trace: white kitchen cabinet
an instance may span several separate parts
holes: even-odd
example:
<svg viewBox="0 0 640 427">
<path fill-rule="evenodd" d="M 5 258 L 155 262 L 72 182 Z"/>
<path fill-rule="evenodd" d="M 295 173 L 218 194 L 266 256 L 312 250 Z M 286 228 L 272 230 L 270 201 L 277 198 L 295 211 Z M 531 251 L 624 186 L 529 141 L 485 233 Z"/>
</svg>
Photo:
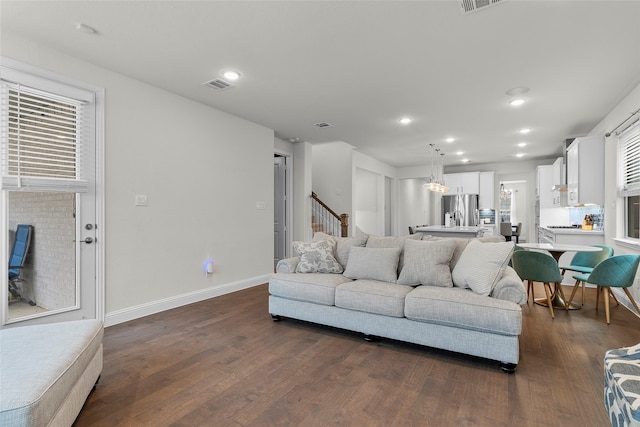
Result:
<svg viewBox="0 0 640 427">
<path fill-rule="evenodd" d="M 563 157 L 558 157 L 552 166 L 552 177 L 553 175 L 552 183 L 553 187 L 552 194 L 552 201 L 553 207 L 568 207 L 568 196 L 567 187 L 565 183 L 565 166 Z"/>
<path fill-rule="evenodd" d="M 553 170 L 552 174 L 553 178 L 552 184 L 554 187 L 562 185 L 565 182 L 564 177 L 565 173 L 564 172 L 564 161 L 561 156 L 554 161 L 552 170 Z"/>
<path fill-rule="evenodd" d="M 481 172 L 479 176 L 479 209 L 495 209 L 495 203 L 494 205 L 495 195 L 495 172 L 491 171 L 489 172 Z"/>
<path fill-rule="evenodd" d="M 536 191 L 536 195 L 539 201 L 540 209 L 553 208 L 553 194 L 551 190 L 553 179 L 553 165 L 540 165 L 536 167 L 537 174 Z"/>
<path fill-rule="evenodd" d="M 599 136 L 591 137 L 576 138 L 567 149 L 567 172 L 568 204 L 572 206 L 583 205 L 602 205 L 604 201 L 604 138 Z"/>
<path fill-rule="evenodd" d="M 449 194 L 480 194 L 480 172 L 467 172 L 465 173 L 444 174 L 445 183 L 450 189 Z"/>
</svg>

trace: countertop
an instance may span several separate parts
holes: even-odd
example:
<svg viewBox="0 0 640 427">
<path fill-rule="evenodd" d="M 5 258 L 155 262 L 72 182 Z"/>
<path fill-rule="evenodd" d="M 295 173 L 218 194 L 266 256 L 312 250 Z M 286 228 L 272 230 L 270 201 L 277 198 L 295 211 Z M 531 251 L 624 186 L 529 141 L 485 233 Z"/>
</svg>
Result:
<svg viewBox="0 0 640 427">
<path fill-rule="evenodd" d="M 580 228 L 551 228 L 544 226 L 539 227 L 543 229 L 555 234 L 570 234 L 599 235 L 604 235 L 604 230 L 583 230 Z"/>
<path fill-rule="evenodd" d="M 480 231 L 485 229 L 485 227 L 477 226 L 460 226 L 452 227 L 441 225 L 432 225 L 434 226 L 421 227 L 417 227 L 415 230 L 418 232 L 440 232 L 463 233 L 476 233 Z"/>
</svg>

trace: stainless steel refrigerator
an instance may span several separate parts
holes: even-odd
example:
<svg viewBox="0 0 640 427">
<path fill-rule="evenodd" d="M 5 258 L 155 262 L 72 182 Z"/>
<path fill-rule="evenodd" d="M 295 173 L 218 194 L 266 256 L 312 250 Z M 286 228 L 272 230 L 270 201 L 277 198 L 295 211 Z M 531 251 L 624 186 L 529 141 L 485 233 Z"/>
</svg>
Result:
<svg viewBox="0 0 640 427">
<path fill-rule="evenodd" d="M 477 226 L 479 221 L 479 194 L 458 194 L 456 195 L 443 195 L 441 203 L 442 211 L 442 223 L 446 226 Z"/>
</svg>

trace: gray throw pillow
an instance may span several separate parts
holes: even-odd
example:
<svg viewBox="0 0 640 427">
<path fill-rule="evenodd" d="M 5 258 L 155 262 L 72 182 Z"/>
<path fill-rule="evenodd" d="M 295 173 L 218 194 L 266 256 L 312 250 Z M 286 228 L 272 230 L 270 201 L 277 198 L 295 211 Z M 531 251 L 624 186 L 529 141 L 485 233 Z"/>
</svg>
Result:
<svg viewBox="0 0 640 427">
<path fill-rule="evenodd" d="M 366 279 L 377 280 L 386 282 L 395 283 L 397 279 L 397 267 L 401 249 L 397 248 L 375 248 L 355 247 L 351 247 L 348 263 L 344 273 L 345 277 L 353 279 Z"/>
<path fill-rule="evenodd" d="M 472 240 L 466 247 L 459 260 L 452 272 L 452 276 L 455 286 L 469 288 L 476 293 L 486 296 L 490 294 L 496 284 L 502 276 L 514 249 L 514 241 L 495 243 L 484 243 L 477 240 Z"/>
<path fill-rule="evenodd" d="M 439 240 L 435 241 L 427 240 L 406 240 L 404 246 L 404 263 L 397 282 L 399 284 L 416 286 L 421 284 L 425 285 L 447 287 L 452 287 L 453 284 L 449 262 L 456 247 L 456 242 L 452 240 Z"/>
<path fill-rule="evenodd" d="M 333 240 L 337 243 L 335 253 L 335 257 L 340 264 L 346 269 L 351 246 L 355 246 L 364 247 L 368 239 L 368 235 L 359 235 L 352 237 L 338 237 L 321 232 L 316 232 L 313 237 L 313 241 L 328 240 Z"/>
</svg>

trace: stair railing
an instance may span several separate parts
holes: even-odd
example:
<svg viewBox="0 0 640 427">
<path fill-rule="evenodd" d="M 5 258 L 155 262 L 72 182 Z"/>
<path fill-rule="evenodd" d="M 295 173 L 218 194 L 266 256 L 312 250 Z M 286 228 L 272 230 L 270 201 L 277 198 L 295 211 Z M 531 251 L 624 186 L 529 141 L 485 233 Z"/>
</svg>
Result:
<svg viewBox="0 0 640 427">
<path fill-rule="evenodd" d="M 316 193 L 312 191 L 312 226 L 313 232 L 319 231 L 336 236 L 348 237 L 349 215 L 345 213 L 339 215 L 326 205 L 323 201 L 319 199 Z"/>
</svg>

